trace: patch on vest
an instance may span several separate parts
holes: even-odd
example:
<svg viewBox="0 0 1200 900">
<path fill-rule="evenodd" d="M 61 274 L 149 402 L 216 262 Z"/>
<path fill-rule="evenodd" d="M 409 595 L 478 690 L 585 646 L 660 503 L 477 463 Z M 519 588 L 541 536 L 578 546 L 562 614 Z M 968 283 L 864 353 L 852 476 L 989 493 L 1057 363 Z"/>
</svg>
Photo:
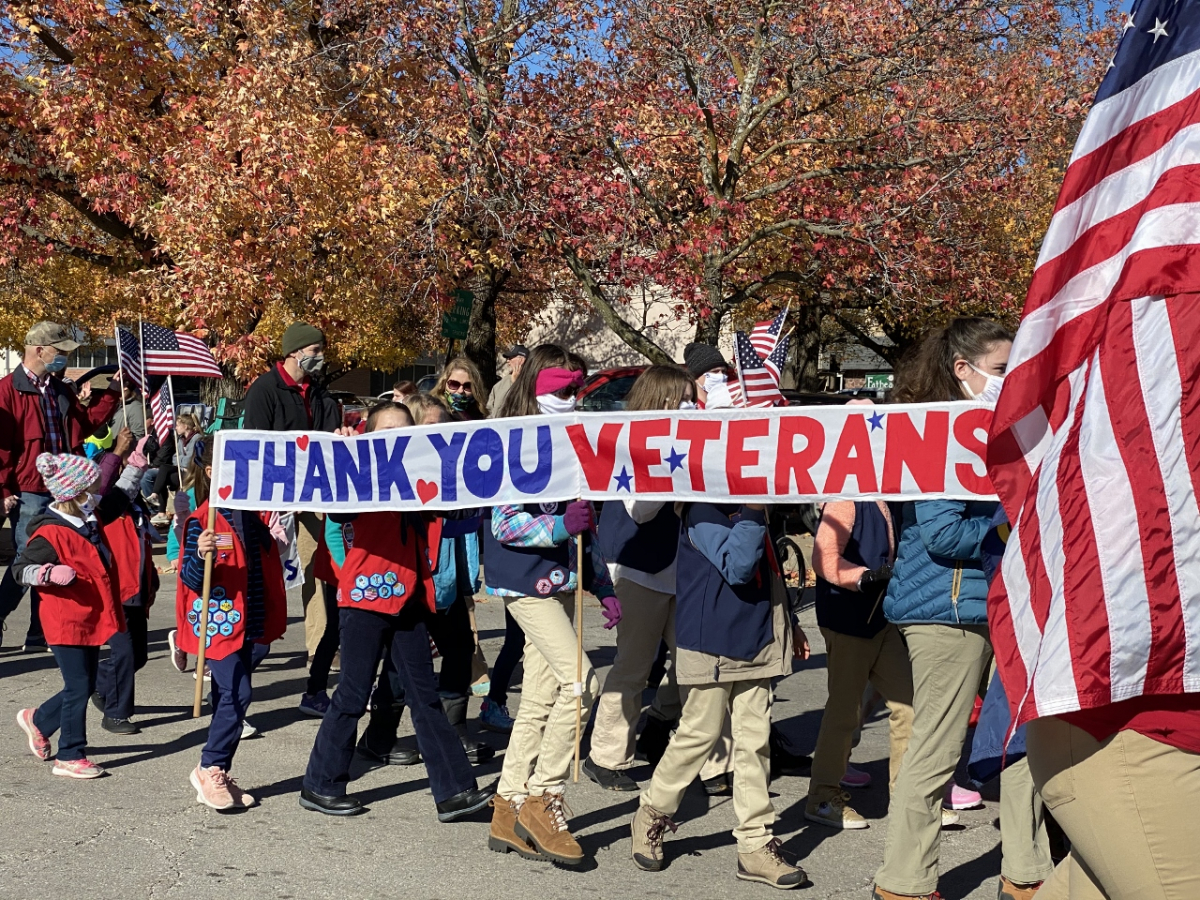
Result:
<svg viewBox="0 0 1200 900">
<path fill-rule="evenodd" d="M 381 599 L 389 599 L 394 594 L 391 586 L 385 584 L 378 587 L 378 597 Z"/>
<path fill-rule="evenodd" d="M 343 537 L 344 543 L 348 546 L 352 546 L 354 542 L 354 528 L 352 524 L 346 524 L 342 526 L 343 528 Z"/>
<path fill-rule="evenodd" d="M 383 575 L 379 573 L 374 573 L 369 578 L 370 586 L 377 588 L 384 583 Z"/>
<path fill-rule="evenodd" d="M 390 586 L 395 585 L 398 581 L 398 576 L 394 571 L 389 571 L 384 574 L 383 579 L 386 584 Z"/>
<path fill-rule="evenodd" d="M 557 514 L 560 503 L 556 502 L 544 502 L 540 504 L 540 508 L 544 514 L 551 515 Z"/>
<path fill-rule="evenodd" d="M 544 595 L 549 595 L 553 589 L 553 586 L 549 578 L 540 578 L 536 584 L 536 589 L 539 594 Z"/>
<path fill-rule="evenodd" d="M 556 586 L 561 586 L 566 583 L 567 574 L 562 568 L 556 568 L 550 572 L 549 577 L 552 584 Z"/>
<path fill-rule="evenodd" d="M 378 597 L 378 590 L 374 588 L 367 588 L 363 593 L 364 599 L 370 601 L 375 601 Z"/>
<path fill-rule="evenodd" d="M 360 588 L 355 588 L 350 591 L 350 597 L 351 601 L 356 602 L 360 602 L 363 598 L 363 592 Z"/>
<path fill-rule="evenodd" d="M 360 589 L 366 589 L 370 583 L 368 576 L 360 574 L 355 580 L 355 586 Z"/>
</svg>

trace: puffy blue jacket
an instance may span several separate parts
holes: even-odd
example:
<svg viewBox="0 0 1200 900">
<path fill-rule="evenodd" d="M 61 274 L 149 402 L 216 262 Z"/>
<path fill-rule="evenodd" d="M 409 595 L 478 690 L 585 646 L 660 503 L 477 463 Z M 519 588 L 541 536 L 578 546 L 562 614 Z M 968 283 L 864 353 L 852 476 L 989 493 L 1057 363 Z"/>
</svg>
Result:
<svg viewBox="0 0 1200 900">
<path fill-rule="evenodd" d="M 895 566 L 884 604 L 884 612 L 888 620 L 897 623 L 987 624 L 986 603 L 988 584 L 983 568 L 981 546 L 991 526 L 997 502 L 930 500 L 903 504 Z"/>
</svg>

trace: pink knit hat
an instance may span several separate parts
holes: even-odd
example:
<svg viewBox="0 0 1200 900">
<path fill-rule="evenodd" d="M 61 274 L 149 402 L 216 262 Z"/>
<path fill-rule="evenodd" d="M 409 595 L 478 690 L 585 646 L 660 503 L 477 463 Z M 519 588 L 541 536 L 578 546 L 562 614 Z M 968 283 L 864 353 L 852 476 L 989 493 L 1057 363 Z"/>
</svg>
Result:
<svg viewBox="0 0 1200 900">
<path fill-rule="evenodd" d="M 36 459 L 35 464 L 53 498 L 57 502 L 73 499 L 86 491 L 88 487 L 98 479 L 100 472 L 98 465 L 85 457 L 69 454 L 60 454 L 40 453 Z"/>
</svg>

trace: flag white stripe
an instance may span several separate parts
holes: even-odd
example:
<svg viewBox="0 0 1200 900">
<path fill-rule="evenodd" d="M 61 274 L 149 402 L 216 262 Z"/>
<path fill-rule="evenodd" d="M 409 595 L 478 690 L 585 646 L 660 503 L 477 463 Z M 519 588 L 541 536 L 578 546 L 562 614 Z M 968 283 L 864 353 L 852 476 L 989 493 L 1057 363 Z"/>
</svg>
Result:
<svg viewBox="0 0 1200 900">
<path fill-rule="evenodd" d="M 1050 301 L 1028 314 L 1022 322 L 1013 345 L 1008 366 L 1011 371 L 1047 349 L 1061 328 L 1078 317 L 1104 304 L 1114 288 L 1129 257 L 1135 253 L 1161 247 L 1184 246 L 1200 243 L 1200 202 L 1171 205 L 1152 210 L 1142 217 L 1134 235 L 1121 251 L 1073 277 Z"/>
<path fill-rule="evenodd" d="M 1018 650 L 1023 661 L 1027 683 L 1032 690 L 1032 673 L 1036 671 L 1042 636 L 1031 606 L 1031 592 L 1025 552 L 1021 539 L 1023 518 L 1019 517 L 1016 526 L 1011 528 L 1001 566 L 1006 591 Z"/>
<path fill-rule="evenodd" d="M 1200 124 L 1181 129 L 1165 144 L 1152 154 L 1111 174 L 1078 199 L 1055 214 L 1045 235 L 1038 261 L 1038 267 L 1068 251 L 1082 234 L 1099 223 L 1133 208 L 1148 196 L 1165 172 L 1178 166 L 1194 165 L 1196 161 L 1195 143 L 1200 132 Z"/>
<path fill-rule="evenodd" d="M 1092 358 L 1092 371 L 1087 390 L 1079 448 L 1081 471 L 1091 517 L 1108 620 L 1111 651 L 1109 675 L 1113 701 L 1140 694 L 1145 679 L 1151 643 L 1149 607 L 1135 497 L 1113 430 L 1097 351 Z"/>
<path fill-rule="evenodd" d="M 1184 680 L 1200 685 L 1200 573 L 1197 569 L 1200 558 L 1200 515 L 1187 456 L 1181 413 L 1182 388 L 1173 336 L 1165 302 L 1160 298 L 1142 298 L 1132 303 L 1134 340 L 1144 402 L 1165 491 L 1182 608 L 1185 644 Z"/>
<path fill-rule="evenodd" d="M 1194 92 L 1196 83 L 1200 76 L 1200 51 L 1193 51 L 1157 68 L 1123 91 L 1110 97 L 1093 107 L 1083 127 L 1071 157 L 1071 163 L 1087 155 L 1132 125 L 1180 101 Z"/>
</svg>

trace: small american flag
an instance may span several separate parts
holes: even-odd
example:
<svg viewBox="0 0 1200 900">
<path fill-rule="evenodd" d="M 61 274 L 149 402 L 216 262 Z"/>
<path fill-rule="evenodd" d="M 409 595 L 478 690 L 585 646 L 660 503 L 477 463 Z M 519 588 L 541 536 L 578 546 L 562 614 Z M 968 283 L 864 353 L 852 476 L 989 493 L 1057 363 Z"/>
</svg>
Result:
<svg viewBox="0 0 1200 900">
<path fill-rule="evenodd" d="M 777 385 L 781 384 L 783 368 L 786 364 L 787 356 L 790 345 L 790 336 L 786 336 L 778 342 L 773 350 L 764 358 L 764 365 L 773 376 Z"/>
<path fill-rule="evenodd" d="M 136 336 L 125 328 L 117 326 L 119 364 L 125 380 L 136 387 L 142 392 L 145 388 L 145 375 L 138 343 Z"/>
<path fill-rule="evenodd" d="M 234 545 L 232 532 L 217 532 L 214 536 L 217 549 L 232 550 Z"/>
<path fill-rule="evenodd" d="M 1200 691 L 1200 416 L 1196 390 L 1200 372 L 1200 135 L 1194 125 L 1200 104 L 1200 3 L 1140 0 L 1128 15 L 1118 48 L 1075 146 L 1032 279 L 988 441 L 988 472 L 1013 526 L 989 600 L 988 620 L 996 658 L 1017 721 L 1105 706 L 1135 697 Z"/>
<path fill-rule="evenodd" d="M 166 441 L 170 435 L 175 425 L 175 415 L 171 382 L 169 377 L 155 394 L 151 402 L 152 421 L 154 430 L 160 444 Z"/>
<path fill-rule="evenodd" d="M 152 324 L 142 324 L 143 347 L 145 355 L 146 369 L 149 374 L 174 374 L 205 377 L 222 377 L 222 372 L 206 343 L 196 336 L 182 332 L 177 332 Z"/>
<path fill-rule="evenodd" d="M 742 405 L 748 407 L 771 407 L 783 402 L 777 379 L 765 365 L 756 352 L 750 340 L 744 333 L 739 331 L 735 336 L 735 361 L 738 372 Z"/>
<path fill-rule="evenodd" d="M 750 334 L 750 342 L 759 357 L 765 359 L 775 350 L 777 343 L 788 313 L 787 307 L 772 320 L 759 322 L 754 325 Z"/>
</svg>

